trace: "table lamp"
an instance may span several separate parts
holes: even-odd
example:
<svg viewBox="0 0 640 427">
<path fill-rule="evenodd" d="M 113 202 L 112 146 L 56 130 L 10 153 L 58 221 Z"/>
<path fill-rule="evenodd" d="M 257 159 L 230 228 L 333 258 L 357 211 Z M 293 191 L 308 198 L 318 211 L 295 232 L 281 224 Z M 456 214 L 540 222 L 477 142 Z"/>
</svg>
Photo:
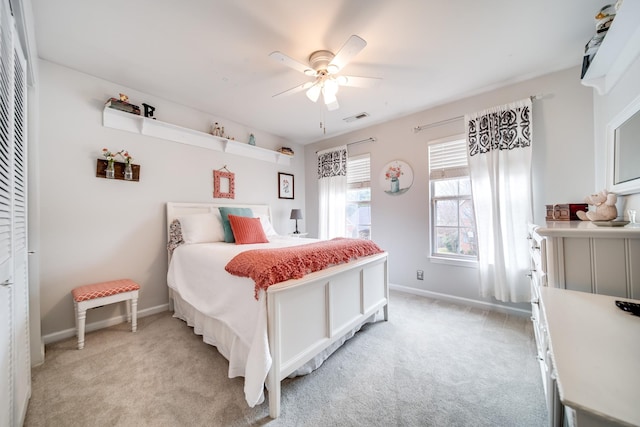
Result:
<svg viewBox="0 0 640 427">
<path fill-rule="evenodd" d="M 298 222 L 297 224 L 298 219 L 303 219 L 301 209 L 292 209 L 291 212 L 290 219 L 295 219 L 296 222 L 294 234 L 300 234 L 299 230 L 298 229 Z"/>
</svg>

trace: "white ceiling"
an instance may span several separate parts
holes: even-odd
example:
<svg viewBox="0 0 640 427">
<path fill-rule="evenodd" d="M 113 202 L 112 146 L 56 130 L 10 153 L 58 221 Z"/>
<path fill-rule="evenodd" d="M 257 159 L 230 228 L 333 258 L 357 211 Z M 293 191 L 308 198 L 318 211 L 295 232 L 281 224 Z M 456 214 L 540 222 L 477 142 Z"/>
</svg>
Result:
<svg viewBox="0 0 640 427">
<path fill-rule="evenodd" d="M 594 16 L 603 4 L 603 0 L 393 0 L 227 0 L 117 0 L 101 1 L 79 0 L 32 0 L 37 48 L 41 58 L 143 92 L 304 144 L 419 111 L 490 89 L 581 64 L 584 45 L 594 34 Z M 341 88 L 337 96 L 341 108 L 330 112 L 320 102 L 313 104 L 303 92 L 274 98 L 273 95 L 305 82 L 310 78 L 269 58 L 270 52 L 279 51 L 303 63 L 312 51 L 324 49 L 336 52 L 353 33 L 369 43 L 344 69 L 344 74 L 383 78 L 376 88 Z M 342 119 L 365 111 L 370 117 L 350 123 Z M 320 121 L 325 122 L 326 134 L 320 129 Z"/>
</svg>

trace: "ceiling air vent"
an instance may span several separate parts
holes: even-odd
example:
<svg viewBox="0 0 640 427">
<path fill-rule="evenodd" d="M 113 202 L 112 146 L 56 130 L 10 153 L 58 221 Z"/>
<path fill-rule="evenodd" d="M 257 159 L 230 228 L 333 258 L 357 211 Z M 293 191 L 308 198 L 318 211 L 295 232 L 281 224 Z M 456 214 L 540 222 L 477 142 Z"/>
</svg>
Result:
<svg viewBox="0 0 640 427">
<path fill-rule="evenodd" d="M 361 112 L 363 113 L 356 114 L 356 115 L 345 118 L 343 120 L 348 123 L 358 120 L 368 117 L 369 117 L 369 114 L 365 112 Z"/>
</svg>

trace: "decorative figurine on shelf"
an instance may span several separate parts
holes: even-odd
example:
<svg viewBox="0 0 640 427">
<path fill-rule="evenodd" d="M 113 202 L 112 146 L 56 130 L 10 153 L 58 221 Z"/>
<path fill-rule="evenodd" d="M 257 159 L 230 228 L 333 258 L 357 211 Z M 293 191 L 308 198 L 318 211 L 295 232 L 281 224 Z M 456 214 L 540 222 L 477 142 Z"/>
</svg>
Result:
<svg viewBox="0 0 640 427">
<path fill-rule="evenodd" d="M 126 94 L 120 93 L 119 96 L 120 101 L 124 102 L 128 102 L 128 96 Z"/>
<path fill-rule="evenodd" d="M 145 103 L 141 103 L 144 107 L 144 117 L 153 118 L 155 121 L 155 117 L 153 117 L 153 114 L 156 108 L 152 106 Z"/>
<path fill-rule="evenodd" d="M 249 136 L 248 144 L 254 146 L 256 145 L 255 138 L 255 136 L 251 133 Z"/>
<path fill-rule="evenodd" d="M 218 122 L 215 122 L 211 129 L 211 131 L 210 133 L 214 136 L 221 136 L 221 130 L 219 125 Z"/>
</svg>

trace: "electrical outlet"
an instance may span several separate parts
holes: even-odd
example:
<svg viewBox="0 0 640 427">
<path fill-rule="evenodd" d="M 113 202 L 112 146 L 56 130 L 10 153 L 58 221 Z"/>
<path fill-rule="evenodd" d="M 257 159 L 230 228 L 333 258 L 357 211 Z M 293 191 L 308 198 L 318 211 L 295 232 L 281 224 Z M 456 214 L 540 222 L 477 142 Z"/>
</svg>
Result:
<svg viewBox="0 0 640 427">
<path fill-rule="evenodd" d="M 424 280 L 424 271 L 422 270 L 417 270 L 417 279 L 420 280 Z"/>
</svg>

